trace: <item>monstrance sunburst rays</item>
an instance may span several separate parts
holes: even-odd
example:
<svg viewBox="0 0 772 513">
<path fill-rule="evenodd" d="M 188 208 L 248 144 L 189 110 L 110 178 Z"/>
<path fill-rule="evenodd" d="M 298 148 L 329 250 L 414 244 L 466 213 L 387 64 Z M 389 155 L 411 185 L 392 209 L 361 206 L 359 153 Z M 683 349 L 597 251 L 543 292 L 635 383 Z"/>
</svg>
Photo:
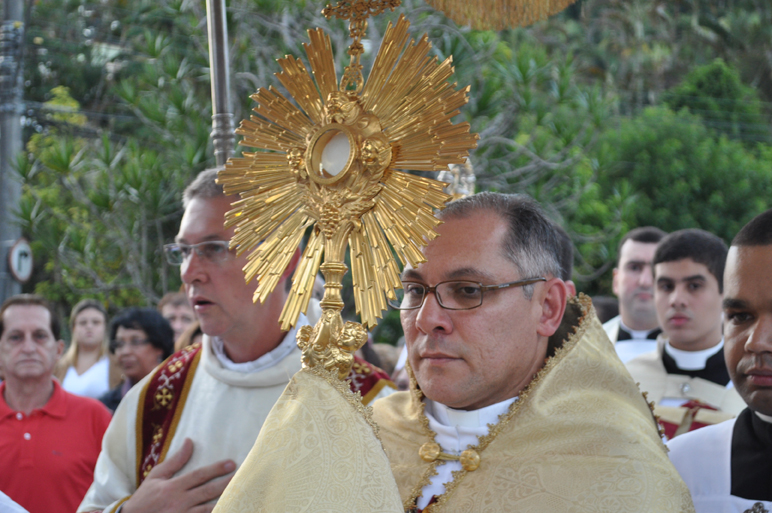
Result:
<svg viewBox="0 0 772 513">
<path fill-rule="evenodd" d="M 236 227 L 231 244 L 239 253 L 253 249 L 245 270 L 247 281 L 260 277 L 253 299 L 263 301 L 275 288 L 308 227 L 314 227 L 292 280 L 292 289 L 279 321 L 287 330 L 307 308 L 317 271 L 321 268 L 327 282 L 322 306 L 327 325 L 299 335 L 318 339 L 325 330 L 336 339 L 348 328 L 339 319 L 343 305 L 340 292 L 346 246 L 349 245 L 356 308 L 365 327 L 373 327 L 400 283 L 395 253 L 401 262 L 415 266 L 424 260 L 420 247 L 437 235 L 433 228 L 440 222 L 432 215 L 432 208 L 441 208 L 450 197 L 441 190 L 445 184 L 398 170 L 434 171 L 445 169 L 451 164 L 462 164 L 470 149 L 476 146 L 477 134 L 470 134 L 468 123 L 452 124 L 451 119 L 467 101 L 468 88 L 458 90 L 449 81 L 453 72 L 450 58 L 442 62 L 429 55 L 431 45 L 426 35 L 416 42 L 408 37 L 408 21 L 402 15 L 394 26 L 390 23 L 366 84 L 348 67 L 339 87 L 330 39 L 321 29 L 309 30 L 310 43 L 304 45 L 314 78 L 301 61 L 290 55 L 278 60 L 283 71 L 276 75 L 298 106 L 272 87 L 259 89 L 252 97 L 258 104 L 251 119 L 242 121 L 237 133 L 243 136 L 242 145 L 264 150 L 231 159 L 218 178 L 227 193 L 241 196 L 227 216 L 226 225 Z"/>
</svg>

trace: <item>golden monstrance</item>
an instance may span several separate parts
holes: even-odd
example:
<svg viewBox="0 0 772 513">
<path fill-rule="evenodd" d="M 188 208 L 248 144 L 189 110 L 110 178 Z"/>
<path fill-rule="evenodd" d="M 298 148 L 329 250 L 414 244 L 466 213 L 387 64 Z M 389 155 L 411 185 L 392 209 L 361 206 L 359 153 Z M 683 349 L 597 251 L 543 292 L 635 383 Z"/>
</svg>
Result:
<svg viewBox="0 0 772 513">
<path fill-rule="evenodd" d="M 419 265 L 425 259 L 420 249 L 438 234 L 433 229 L 441 222 L 432 214 L 452 197 L 442 190 L 448 184 L 404 172 L 451 170 L 449 179 L 456 192 L 473 188 L 473 173 L 465 158 L 478 140 L 468 124 L 451 122 L 468 99 L 468 87 L 459 90 L 449 81 L 453 72 L 451 57 L 442 62 L 429 55 L 431 47 L 426 34 L 417 41 L 408 35 L 409 24 L 404 16 L 388 26 L 366 82 L 360 62 L 368 17 L 399 7 L 400 0 L 349 0 L 325 7 L 323 14 L 349 20 L 351 60 L 338 81 L 329 37 L 320 29 L 309 30 L 310 43 L 304 45 L 310 67 L 291 55 L 279 60 L 282 71 L 276 76 L 292 98 L 269 86 L 251 95 L 257 104 L 250 119 L 242 121 L 237 133 L 243 136 L 241 144 L 258 150 L 229 160 L 218 179 L 228 195 L 241 195 L 226 216 L 226 225 L 236 227 L 231 245 L 239 253 L 250 251 L 245 271 L 247 281 L 260 278 L 253 300 L 263 300 L 274 290 L 306 232 L 311 235 L 292 279 L 292 288 L 279 320 L 288 330 L 308 307 L 317 273 L 321 268 L 326 280 L 321 317 L 315 326 L 298 329 L 297 342 L 302 351 L 303 369 L 295 374 L 265 420 L 255 444 L 217 504 L 214 513 L 365 511 L 392 513 L 405 511 L 372 414 L 343 381 L 350 372 L 354 352 L 366 342 L 368 328 L 372 328 L 401 284 L 399 264 Z M 341 289 L 348 246 L 356 310 L 363 323 L 343 322 Z"/>
<path fill-rule="evenodd" d="M 308 228 L 312 232 L 292 280 L 292 287 L 279 321 L 285 331 L 296 324 L 299 314 L 307 309 L 317 271 L 321 269 L 326 281 L 321 318 L 315 327 L 305 326 L 297 332 L 305 368 L 322 367 L 344 378 L 349 372 L 354 352 L 366 342 L 367 330 L 375 326 L 400 283 L 398 261 L 416 266 L 424 260 L 420 247 L 437 236 L 434 228 L 439 223 L 431 210 L 442 208 L 451 197 L 441 190 L 446 184 L 402 171 L 443 171 L 453 165 L 464 166 L 470 149 L 476 147 L 477 134 L 471 134 L 469 124 L 450 121 L 468 100 L 468 87 L 459 89 L 449 81 L 453 73 L 452 56 L 441 62 L 430 55 L 431 45 L 426 34 L 416 42 L 408 36 L 409 21 L 402 15 L 395 24 L 389 24 L 366 82 L 360 62 L 369 17 L 400 6 L 401 0 L 349 0 L 325 7 L 323 15 L 348 20 L 352 42 L 348 50 L 351 60 L 338 81 L 330 38 L 320 29 L 309 30 L 310 43 L 304 45 L 310 67 L 291 55 L 277 61 L 283 70 L 276 75 L 294 102 L 271 86 L 259 89 L 251 98 L 258 104 L 249 120 L 243 120 L 236 133 L 243 136 L 241 144 L 259 151 L 230 159 L 218 179 L 228 195 L 241 195 L 226 217 L 226 226 L 236 226 L 231 245 L 239 254 L 251 250 L 245 272 L 247 282 L 260 276 L 254 299 L 262 301 L 273 291 Z M 496 27 L 499 22 L 526 24 L 563 9 L 571 0 L 471 1 L 427 0 L 429 4 L 481 27 Z M 355 306 L 363 324 L 343 322 L 341 290 L 347 246 L 350 250 Z"/>
<path fill-rule="evenodd" d="M 449 81 L 453 72 L 451 57 L 442 62 L 428 55 L 432 46 L 425 34 L 418 42 L 408 36 L 409 23 L 403 15 L 388 27 L 366 83 L 360 62 L 368 17 L 399 6 L 400 0 L 357 1 L 326 7 L 323 14 L 349 20 L 352 43 L 349 48 L 351 61 L 338 82 L 329 36 L 320 29 L 309 30 L 310 44 L 304 44 L 311 70 L 292 55 L 278 61 L 283 71 L 276 75 L 295 103 L 270 86 L 251 96 L 258 104 L 249 120 L 243 120 L 237 133 L 243 136 L 242 145 L 262 150 L 231 159 L 218 177 L 228 195 L 239 194 L 241 198 L 227 215 L 226 225 L 236 227 L 231 244 L 239 253 L 251 250 L 245 272 L 247 281 L 260 276 L 253 300 L 262 300 L 273 291 L 307 229 L 313 229 L 293 279 L 290 294 L 279 321 L 288 330 L 308 306 L 316 274 L 321 269 L 326 281 L 321 318 L 315 327 L 302 327 L 297 335 L 305 367 L 321 366 L 343 378 L 348 375 L 355 351 L 367 341 L 366 328 L 373 328 L 400 283 L 400 270 L 394 257 L 415 267 L 424 260 L 420 247 L 437 235 L 433 228 L 439 223 L 431 209 L 441 208 L 451 198 L 441 190 L 446 184 L 400 171 L 440 171 L 452 164 L 464 164 L 468 151 L 476 146 L 477 135 L 470 133 L 468 123 L 453 124 L 451 120 L 467 101 L 468 88 L 458 90 Z M 346 271 L 345 250 L 349 247 L 355 303 L 362 325 L 342 321 L 341 281 Z"/>
</svg>

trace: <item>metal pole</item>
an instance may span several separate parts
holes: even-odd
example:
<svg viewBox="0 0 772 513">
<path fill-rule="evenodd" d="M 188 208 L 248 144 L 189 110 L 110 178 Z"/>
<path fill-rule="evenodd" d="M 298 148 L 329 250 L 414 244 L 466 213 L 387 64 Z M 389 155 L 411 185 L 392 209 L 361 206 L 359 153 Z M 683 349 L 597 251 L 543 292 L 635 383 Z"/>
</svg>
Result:
<svg viewBox="0 0 772 513">
<path fill-rule="evenodd" d="M 17 207 L 21 196 L 21 184 L 15 175 L 12 165 L 22 148 L 21 129 L 22 97 L 22 86 L 23 74 L 21 56 L 24 35 L 23 0 L 5 0 L 3 11 L 3 22 L 0 28 L 0 259 L 0 302 L 21 292 L 21 286 L 11 275 L 8 263 L 8 253 L 14 241 L 21 237 L 21 231 L 14 218 L 14 211 Z"/>
<path fill-rule="evenodd" d="M 225 17 L 225 0 L 206 0 L 209 48 L 211 87 L 213 115 L 213 130 L 211 134 L 213 142 L 215 158 L 218 166 L 224 165 L 227 160 L 232 154 L 235 143 L 234 125 L 230 101 L 229 61 L 226 15 Z"/>
</svg>

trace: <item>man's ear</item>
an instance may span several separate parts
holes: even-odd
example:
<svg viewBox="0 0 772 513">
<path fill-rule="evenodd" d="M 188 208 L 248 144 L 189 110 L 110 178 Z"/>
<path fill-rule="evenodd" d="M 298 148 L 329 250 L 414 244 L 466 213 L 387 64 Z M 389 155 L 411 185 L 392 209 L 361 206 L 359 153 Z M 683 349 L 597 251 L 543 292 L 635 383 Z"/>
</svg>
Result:
<svg viewBox="0 0 772 513">
<path fill-rule="evenodd" d="M 618 284 L 618 274 L 619 270 L 615 267 L 612 272 L 612 292 L 618 297 L 619 297 Z"/>
<path fill-rule="evenodd" d="M 552 278 L 544 284 L 545 291 L 541 297 L 542 311 L 537 328 L 537 333 L 542 336 L 549 337 L 553 335 L 557 330 L 562 320 L 565 311 L 568 291 L 566 284 L 560 278 Z"/>
<path fill-rule="evenodd" d="M 57 361 L 63 355 L 65 348 L 65 342 L 61 339 L 56 341 L 57 355 L 56 354 Z"/>
</svg>

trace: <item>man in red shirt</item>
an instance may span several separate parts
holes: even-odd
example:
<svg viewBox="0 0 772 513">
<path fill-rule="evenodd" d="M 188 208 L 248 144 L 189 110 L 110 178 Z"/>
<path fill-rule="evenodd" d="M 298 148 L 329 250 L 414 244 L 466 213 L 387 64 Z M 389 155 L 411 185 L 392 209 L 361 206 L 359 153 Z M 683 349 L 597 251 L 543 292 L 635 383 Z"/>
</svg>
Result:
<svg viewBox="0 0 772 513">
<path fill-rule="evenodd" d="M 99 401 L 66 393 L 52 376 L 54 366 L 64 349 L 64 342 L 59 339 L 60 327 L 57 316 L 45 299 L 39 296 L 22 294 L 8 299 L 0 308 L 0 364 L 5 374 L 5 380 L 0 387 L 0 490 L 32 513 L 71 513 L 75 511 L 92 481 L 94 467 L 100 451 L 102 437 L 111 419 L 108 411 Z"/>
</svg>

